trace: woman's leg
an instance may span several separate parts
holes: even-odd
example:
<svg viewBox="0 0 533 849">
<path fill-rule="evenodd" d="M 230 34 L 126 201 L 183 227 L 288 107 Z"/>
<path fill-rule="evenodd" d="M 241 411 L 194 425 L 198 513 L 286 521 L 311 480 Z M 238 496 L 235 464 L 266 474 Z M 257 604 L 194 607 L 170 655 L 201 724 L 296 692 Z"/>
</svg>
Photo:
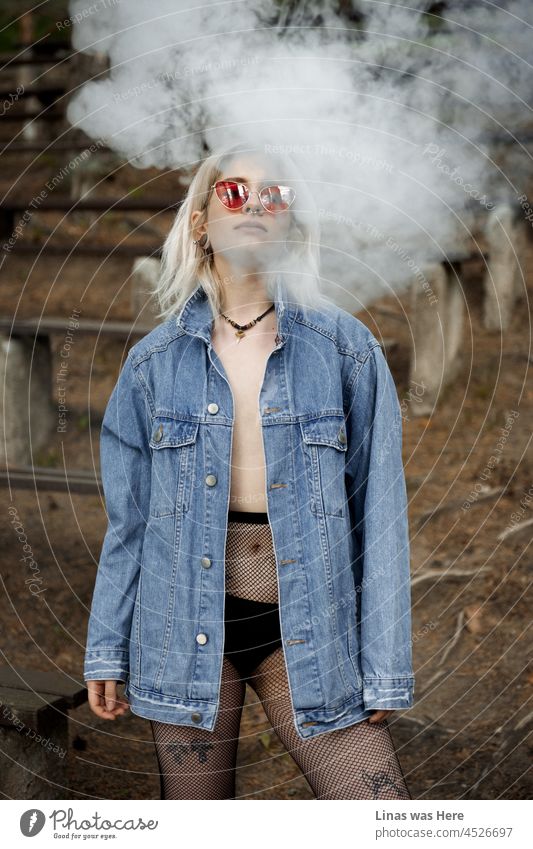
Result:
<svg viewBox="0 0 533 849">
<path fill-rule="evenodd" d="M 235 797 L 235 771 L 240 724 L 245 694 L 245 684 L 232 662 L 224 655 L 223 662 L 219 712 L 213 731 L 189 726 L 169 724 L 150 720 L 161 776 L 161 799 L 230 799 Z"/>
<path fill-rule="evenodd" d="M 386 720 L 380 723 L 372 724 L 366 720 L 348 727 L 331 731 L 314 738 L 303 740 L 298 735 L 295 728 L 288 681 L 282 647 L 278 648 L 259 664 L 249 682 L 261 701 L 266 714 L 272 726 L 308 781 L 317 799 L 411 799 Z"/>
</svg>

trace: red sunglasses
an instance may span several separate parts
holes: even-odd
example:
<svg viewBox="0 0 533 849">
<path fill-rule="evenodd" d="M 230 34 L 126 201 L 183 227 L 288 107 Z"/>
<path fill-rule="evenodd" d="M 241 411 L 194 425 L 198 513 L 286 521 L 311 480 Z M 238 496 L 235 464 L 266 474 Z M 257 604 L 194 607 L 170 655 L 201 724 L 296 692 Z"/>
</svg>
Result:
<svg viewBox="0 0 533 849">
<path fill-rule="evenodd" d="M 215 189 L 216 195 L 225 208 L 234 211 L 241 210 L 252 193 L 246 184 L 231 180 L 219 180 L 210 187 Z M 260 202 L 266 211 L 276 214 L 287 210 L 295 199 L 295 191 L 290 187 L 276 184 L 263 187 L 258 193 Z"/>
</svg>

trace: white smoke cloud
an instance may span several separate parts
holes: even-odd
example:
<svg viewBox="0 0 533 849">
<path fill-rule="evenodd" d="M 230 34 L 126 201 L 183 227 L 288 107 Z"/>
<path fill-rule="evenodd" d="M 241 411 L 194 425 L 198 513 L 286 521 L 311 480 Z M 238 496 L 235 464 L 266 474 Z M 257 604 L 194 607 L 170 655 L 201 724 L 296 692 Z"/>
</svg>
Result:
<svg viewBox="0 0 533 849">
<path fill-rule="evenodd" d="M 72 0 L 69 12 L 74 19 L 73 42 L 75 49 L 108 53 L 110 75 L 86 83 L 69 105 L 68 119 L 93 137 L 100 138 L 139 167 L 191 167 L 211 151 L 242 140 L 260 148 L 264 139 L 273 140 L 299 161 L 321 212 L 322 273 L 329 294 L 350 309 L 369 303 L 392 288 L 400 290 L 412 279 L 414 269 L 431 260 L 460 256 L 467 249 L 468 233 L 476 216 L 484 216 L 491 205 L 522 193 L 532 160 L 521 139 L 531 123 L 530 88 L 533 8 L 526 0 L 495 3 L 448 0 L 440 16 L 432 13 L 430 0 L 410 0 L 409 4 L 363 0 L 348 5 L 314 0 L 290 5 L 261 0 L 244 3 L 162 0 L 157 3 L 103 0 L 97 14 L 81 16 L 85 0 Z M 519 142 L 494 146 L 494 134 Z"/>
</svg>

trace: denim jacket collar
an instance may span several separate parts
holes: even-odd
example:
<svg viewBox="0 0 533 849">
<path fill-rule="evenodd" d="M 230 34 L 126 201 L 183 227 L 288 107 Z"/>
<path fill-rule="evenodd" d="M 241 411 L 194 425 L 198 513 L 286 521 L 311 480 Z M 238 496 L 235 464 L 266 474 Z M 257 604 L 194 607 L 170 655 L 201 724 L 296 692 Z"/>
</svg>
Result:
<svg viewBox="0 0 533 849">
<path fill-rule="evenodd" d="M 209 344 L 211 340 L 211 333 L 213 317 L 209 300 L 200 282 L 198 284 L 185 303 L 176 319 L 176 323 L 187 333 L 201 337 Z M 275 307 L 277 320 L 278 336 L 276 341 L 279 347 L 285 343 L 289 335 L 298 312 L 298 305 L 288 300 L 282 275 L 278 274 L 276 281 Z"/>
</svg>

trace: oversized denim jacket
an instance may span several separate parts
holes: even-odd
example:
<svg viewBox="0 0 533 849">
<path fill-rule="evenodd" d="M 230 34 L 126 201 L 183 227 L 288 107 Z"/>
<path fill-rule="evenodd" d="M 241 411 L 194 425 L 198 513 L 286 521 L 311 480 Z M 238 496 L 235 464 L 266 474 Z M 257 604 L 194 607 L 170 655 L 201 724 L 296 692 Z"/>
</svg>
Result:
<svg viewBox="0 0 533 849">
<path fill-rule="evenodd" d="M 414 691 L 411 637 L 410 567 L 406 489 L 402 458 L 402 419 L 396 388 L 380 344 L 363 323 L 336 305 L 318 311 L 288 301 L 282 278 L 278 277 L 275 303 L 278 330 L 277 345 L 268 358 L 258 400 L 265 456 L 266 500 L 277 565 L 281 633 L 295 726 L 300 738 L 308 738 L 364 720 L 377 710 L 411 708 Z M 108 519 L 91 606 L 85 658 L 85 679 L 123 680 L 132 712 L 145 718 L 213 730 L 218 715 L 224 639 L 225 560 L 234 405 L 226 372 L 210 341 L 212 316 L 209 301 L 199 283 L 178 315 L 161 323 L 130 349 L 106 408 L 101 431 L 101 469 Z"/>
</svg>

